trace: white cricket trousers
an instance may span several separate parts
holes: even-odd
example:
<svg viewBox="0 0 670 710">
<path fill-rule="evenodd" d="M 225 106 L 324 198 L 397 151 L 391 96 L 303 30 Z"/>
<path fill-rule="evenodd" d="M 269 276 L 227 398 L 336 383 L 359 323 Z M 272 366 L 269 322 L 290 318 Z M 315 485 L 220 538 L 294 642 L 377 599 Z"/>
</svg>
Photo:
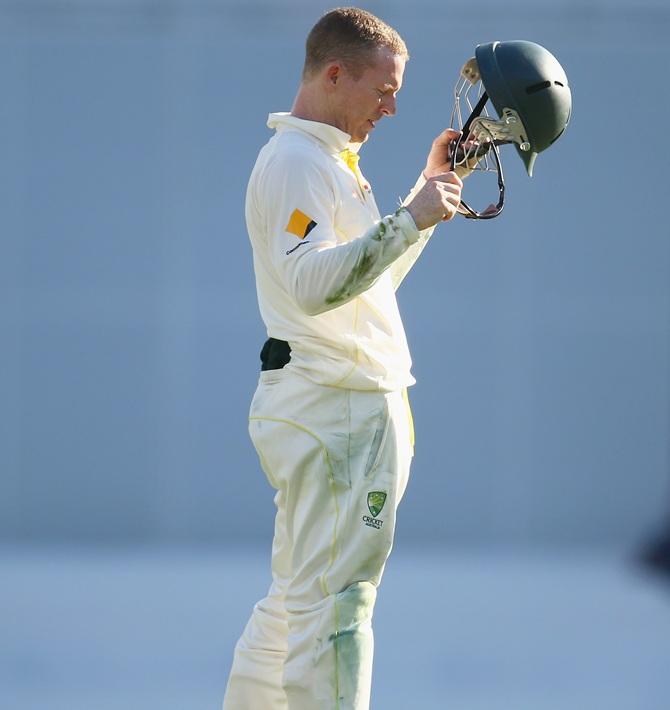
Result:
<svg viewBox="0 0 670 710">
<path fill-rule="evenodd" d="M 223 710 L 369 710 L 373 652 L 372 616 L 377 590 L 393 540 L 397 506 L 406 488 L 413 449 L 413 428 L 406 393 L 361 391 L 316 385 L 290 370 L 290 365 L 280 370 L 263 371 L 250 408 L 249 430 L 262 467 L 275 492 L 276 515 L 272 557 L 272 584 L 266 597 L 255 605 L 250 620 L 237 644 L 223 705 Z"/>
</svg>

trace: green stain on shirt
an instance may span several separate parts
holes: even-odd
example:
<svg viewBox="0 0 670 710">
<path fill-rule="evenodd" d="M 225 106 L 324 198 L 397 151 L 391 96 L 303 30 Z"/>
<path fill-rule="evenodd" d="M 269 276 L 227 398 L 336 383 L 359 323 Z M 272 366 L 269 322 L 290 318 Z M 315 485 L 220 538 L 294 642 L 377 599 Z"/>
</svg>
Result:
<svg viewBox="0 0 670 710">
<path fill-rule="evenodd" d="M 370 245 L 366 245 L 359 256 L 358 260 L 353 268 L 346 278 L 344 282 L 337 290 L 326 296 L 325 303 L 331 305 L 347 302 L 357 291 L 360 284 L 368 275 L 376 259 L 376 255 Z M 370 238 L 374 241 L 378 242 L 383 240 L 388 228 L 384 221 L 380 221 Z M 389 225 L 393 227 L 393 221 Z"/>
<path fill-rule="evenodd" d="M 330 305 L 348 301 L 356 291 L 358 286 L 369 272 L 375 260 L 374 256 L 371 252 L 370 247 L 366 246 L 361 253 L 358 260 L 353 268 L 346 278 L 344 282 L 337 290 L 325 297 L 325 302 Z"/>
<path fill-rule="evenodd" d="M 386 233 L 386 225 L 383 221 L 379 223 L 376 231 L 372 234 L 372 239 L 376 241 L 381 241 Z"/>
</svg>

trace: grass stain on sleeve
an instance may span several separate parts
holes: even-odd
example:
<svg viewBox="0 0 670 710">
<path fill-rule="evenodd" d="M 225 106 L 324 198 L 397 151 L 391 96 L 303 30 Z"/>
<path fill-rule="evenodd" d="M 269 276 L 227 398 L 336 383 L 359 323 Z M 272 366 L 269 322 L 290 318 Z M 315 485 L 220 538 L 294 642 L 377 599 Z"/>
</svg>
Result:
<svg viewBox="0 0 670 710">
<path fill-rule="evenodd" d="M 346 278 L 343 284 L 337 290 L 326 296 L 325 302 L 330 305 L 349 300 L 363 279 L 369 272 L 376 259 L 367 245 L 360 255 L 355 265 Z"/>
<path fill-rule="evenodd" d="M 376 259 L 376 255 L 372 253 L 371 246 L 366 245 L 360 255 L 355 265 L 343 283 L 337 290 L 325 297 L 325 303 L 331 305 L 349 300 L 356 291 L 361 282 L 368 274 Z M 371 239 L 378 242 L 383 240 L 387 230 L 387 226 L 384 221 L 380 221 L 376 229 L 371 235 Z"/>
</svg>

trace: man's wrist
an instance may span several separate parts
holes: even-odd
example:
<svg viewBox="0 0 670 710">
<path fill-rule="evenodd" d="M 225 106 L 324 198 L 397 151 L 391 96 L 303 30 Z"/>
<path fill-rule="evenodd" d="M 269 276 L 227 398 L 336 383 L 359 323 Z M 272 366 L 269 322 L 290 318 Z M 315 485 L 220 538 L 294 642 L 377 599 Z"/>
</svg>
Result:
<svg viewBox="0 0 670 710">
<path fill-rule="evenodd" d="M 411 189 L 408 195 L 403 201 L 403 206 L 406 206 L 411 200 L 423 187 L 427 181 L 423 172 L 421 172 L 415 184 Z"/>
</svg>

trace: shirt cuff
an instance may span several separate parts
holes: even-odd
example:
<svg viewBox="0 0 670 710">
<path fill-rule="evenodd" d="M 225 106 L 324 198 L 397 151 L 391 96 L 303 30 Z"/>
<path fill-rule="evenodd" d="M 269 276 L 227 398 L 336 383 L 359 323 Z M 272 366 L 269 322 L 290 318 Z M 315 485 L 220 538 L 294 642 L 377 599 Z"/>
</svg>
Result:
<svg viewBox="0 0 670 710">
<path fill-rule="evenodd" d="M 409 244 L 414 244 L 420 238 L 420 233 L 411 214 L 405 207 L 400 207 L 395 213 L 395 220 Z"/>
</svg>

